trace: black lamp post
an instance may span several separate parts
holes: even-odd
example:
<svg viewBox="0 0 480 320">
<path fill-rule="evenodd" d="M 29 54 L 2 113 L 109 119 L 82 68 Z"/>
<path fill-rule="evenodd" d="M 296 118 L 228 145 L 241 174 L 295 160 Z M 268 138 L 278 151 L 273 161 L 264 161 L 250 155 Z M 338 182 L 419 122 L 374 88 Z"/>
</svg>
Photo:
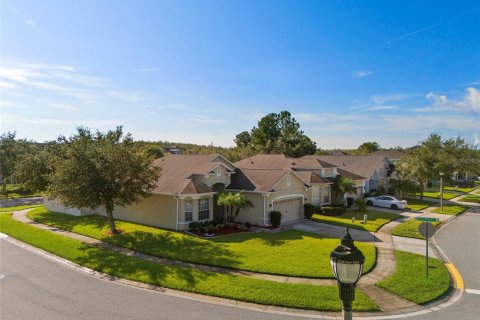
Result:
<svg viewBox="0 0 480 320">
<path fill-rule="evenodd" d="M 331 267 L 336 278 L 339 289 L 339 296 L 343 303 L 342 310 L 343 320 L 352 320 L 352 303 L 355 298 L 355 293 L 356 285 L 362 273 L 365 258 L 363 254 L 359 249 L 355 247 L 354 242 L 349 232 L 349 228 L 347 228 L 345 234 L 341 240 L 341 244 L 332 251 L 330 255 Z"/>
</svg>

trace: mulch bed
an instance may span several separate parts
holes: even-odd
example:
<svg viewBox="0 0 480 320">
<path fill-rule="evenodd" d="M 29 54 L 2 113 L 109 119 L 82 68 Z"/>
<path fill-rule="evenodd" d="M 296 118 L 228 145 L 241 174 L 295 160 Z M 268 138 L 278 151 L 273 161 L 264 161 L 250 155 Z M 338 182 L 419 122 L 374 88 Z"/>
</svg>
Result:
<svg viewBox="0 0 480 320">
<path fill-rule="evenodd" d="M 199 237 L 207 238 L 220 236 L 234 234 L 248 232 L 253 231 L 242 227 L 236 228 L 229 226 L 225 226 L 227 227 L 220 228 L 215 230 L 213 235 L 209 236 L 205 234 L 208 234 L 206 230 L 203 231 L 199 230 L 194 231 L 190 230 L 187 232 L 189 233 Z"/>
</svg>

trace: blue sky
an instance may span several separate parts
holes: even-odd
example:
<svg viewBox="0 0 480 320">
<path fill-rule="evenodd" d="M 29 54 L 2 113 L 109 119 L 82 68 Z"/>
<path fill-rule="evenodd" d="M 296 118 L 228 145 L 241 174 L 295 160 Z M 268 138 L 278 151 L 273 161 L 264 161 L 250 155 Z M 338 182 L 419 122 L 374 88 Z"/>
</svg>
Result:
<svg viewBox="0 0 480 320">
<path fill-rule="evenodd" d="M 160 140 L 229 146 L 238 132 L 251 129 L 266 113 L 289 110 L 301 124 L 303 130 L 322 148 L 354 148 L 364 141 L 378 141 L 383 147 L 412 146 L 435 131 L 446 137 L 461 135 L 472 143 L 480 133 L 480 1 L 180 1 L 43 1 L 1 0 L 1 132 L 17 130 L 18 136 L 42 141 L 56 138 L 59 134 L 70 135 L 80 125 L 106 130 L 121 125 L 137 139 Z"/>
</svg>

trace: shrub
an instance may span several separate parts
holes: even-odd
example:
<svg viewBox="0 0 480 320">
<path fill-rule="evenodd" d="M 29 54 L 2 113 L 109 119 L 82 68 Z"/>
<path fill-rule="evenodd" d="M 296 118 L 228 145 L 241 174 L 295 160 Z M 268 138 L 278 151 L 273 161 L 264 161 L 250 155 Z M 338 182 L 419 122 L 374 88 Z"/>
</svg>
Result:
<svg viewBox="0 0 480 320">
<path fill-rule="evenodd" d="M 271 211 L 270 214 L 270 221 L 272 225 L 274 228 L 278 228 L 280 226 L 281 222 L 281 212 L 277 211 Z"/>
<path fill-rule="evenodd" d="M 322 207 L 320 205 L 316 205 L 318 206 L 315 206 L 314 211 L 314 213 L 321 214 L 322 212 Z"/>
<path fill-rule="evenodd" d="M 251 223 L 247 221 L 246 223 L 245 221 L 245 227 L 248 229 L 250 229 L 252 225 L 251 224 Z"/>
<path fill-rule="evenodd" d="M 304 214 L 305 218 L 310 219 L 312 216 L 315 210 L 315 206 L 314 205 L 309 203 L 305 203 L 304 206 Z"/>
<path fill-rule="evenodd" d="M 189 224 L 189 228 L 191 231 L 195 231 L 199 229 L 200 227 L 200 223 L 198 222 L 190 222 Z"/>
<path fill-rule="evenodd" d="M 347 197 L 347 206 L 348 208 L 352 207 L 353 204 L 355 199 L 351 197 Z"/>
<path fill-rule="evenodd" d="M 329 216 L 340 216 L 344 214 L 345 212 L 345 208 L 342 206 L 324 206 L 326 207 L 322 207 L 322 215 Z"/>
<path fill-rule="evenodd" d="M 370 197 L 373 195 L 369 192 L 367 192 L 365 193 L 364 194 L 365 199 L 366 197 Z"/>
<path fill-rule="evenodd" d="M 358 211 L 363 212 L 365 212 L 367 207 L 366 201 L 363 199 L 357 199 L 356 201 L 355 199 L 355 204 L 358 208 Z"/>
</svg>

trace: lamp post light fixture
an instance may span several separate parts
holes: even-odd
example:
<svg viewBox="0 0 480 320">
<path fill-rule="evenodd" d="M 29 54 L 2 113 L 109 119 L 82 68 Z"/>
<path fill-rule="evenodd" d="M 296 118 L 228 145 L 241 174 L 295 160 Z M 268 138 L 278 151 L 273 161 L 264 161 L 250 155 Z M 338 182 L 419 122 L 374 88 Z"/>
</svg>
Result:
<svg viewBox="0 0 480 320">
<path fill-rule="evenodd" d="M 443 206 L 443 177 L 444 173 L 443 172 L 439 172 L 440 176 L 440 197 L 441 211 L 443 212 L 444 207 Z"/>
<path fill-rule="evenodd" d="M 362 252 L 354 245 L 354 241 L 349 233 L 349 229 L 347 226 L 345 234 L 341 240 L 341 244 L 338 246 L 331 252 L 330 257 L 331 266 L 339 288 L 339 296 L 343 303 L 342 308 L 343 320 L 352 320 L 352 303 L 355 298 L 355 293 L 356 285 L 362 274 L 365 258 Z"/>
</svg>

